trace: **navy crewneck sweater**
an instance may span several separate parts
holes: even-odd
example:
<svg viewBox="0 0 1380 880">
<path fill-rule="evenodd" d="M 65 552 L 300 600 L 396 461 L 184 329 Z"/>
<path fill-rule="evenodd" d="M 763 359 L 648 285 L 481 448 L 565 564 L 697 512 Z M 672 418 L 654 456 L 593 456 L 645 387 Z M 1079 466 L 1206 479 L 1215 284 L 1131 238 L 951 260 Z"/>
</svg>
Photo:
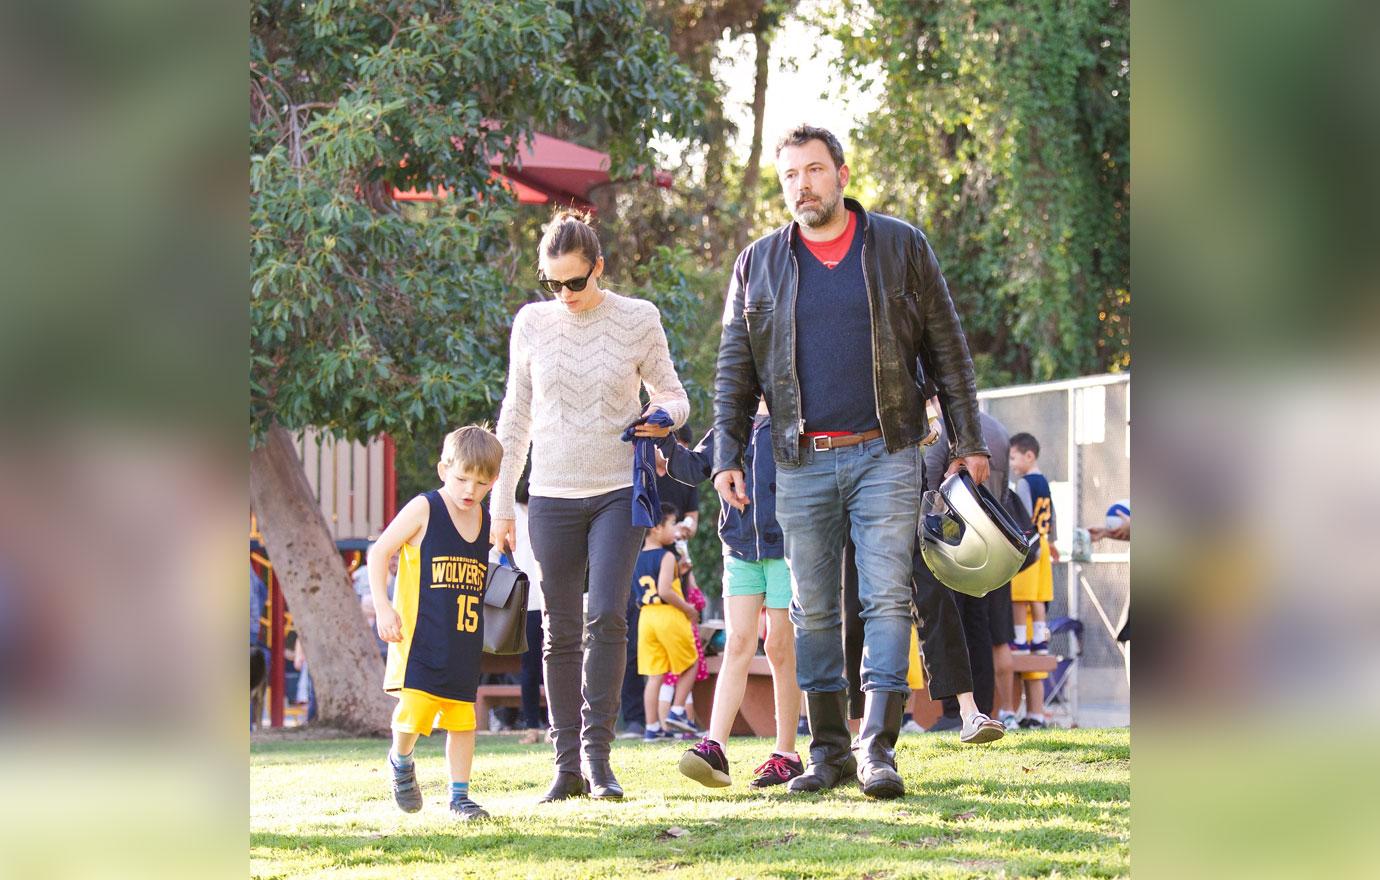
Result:
<svg viewBox="0 0 1380 880">
<path fill-rule="evenodd" d="M 863 225 L 859 219 L 850 248 L 841 262 L 831 270 L 812 254 L 797 232 L 792 243 L 799 271 L 799 284 L 795 318 L 797 374 L 800 384 L 802 414 L 806 432 L 862 432 L 877 429 L 870 311 L 862 268 Z"/>
</svg>

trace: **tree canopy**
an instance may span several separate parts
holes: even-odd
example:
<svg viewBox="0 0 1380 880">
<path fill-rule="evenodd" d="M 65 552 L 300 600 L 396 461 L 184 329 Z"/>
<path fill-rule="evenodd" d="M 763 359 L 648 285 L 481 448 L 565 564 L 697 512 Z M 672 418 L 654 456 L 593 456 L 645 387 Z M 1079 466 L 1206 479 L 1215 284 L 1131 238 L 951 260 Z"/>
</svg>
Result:
<svg viewBox="0 0 1380 880">
<path fill-rule="evenodd" d="M 319 1 L 254 3 L 251 22 L 251 435 L 258 438 L 273 420 L 291 429 L 314 425 L 350 438 L 436 426 L 477 407 L 490 411 L 503 385 L 509 305 L 524 296 L 513 288 L 513 266 L 527 257 L 512 250 L 515 201 L 490 174 L 490 157 L 513 157 L 529 134 L 567 121 L 596 122 L 606 131 L 613 175 L 650 174 L 655 158 L 649 144 L 656 135 L 684 136 L 697 110 L 692 80 L 634 0 L 520 0 L 503 4 L 423 2 L 346 3 Z M 439 187 L 452 194 L 438 211 L 404 212 L 391 199 L 392 189 Z"/>
<path fill-rule="evenodd" d="M 844 75 L 861 84 L 880 83 L 883 111 L 870 115 L 854 134 L 855 167 L 878 183 L 878 209 L 921 225 L 932 240 L 960 308 L 983 386 L 1042 380 L 1130 367 L 1129 183 L 1129 12 L 1125 0 L 1030 0 L 1015 5 L 1005 0 L 844 1 L 822 23 L 843 44 Z"/>
</svg>

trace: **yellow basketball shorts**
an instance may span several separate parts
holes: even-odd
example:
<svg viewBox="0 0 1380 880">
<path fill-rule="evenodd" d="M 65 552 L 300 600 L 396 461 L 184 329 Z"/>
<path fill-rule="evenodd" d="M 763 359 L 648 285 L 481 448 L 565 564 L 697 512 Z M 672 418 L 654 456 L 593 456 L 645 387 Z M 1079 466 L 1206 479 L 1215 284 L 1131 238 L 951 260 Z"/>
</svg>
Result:
<svg viewBox="0 0 1380 880">
<path fill-rule="evenodd" d="M 920 653 L 918 635 L 916 629 L 912 624 L 910 638 L 909 659 L 907 677 L 907 686 L 913 690 L 917 690 L 925 686 L 924 671 Z"/>
<path fill-rule="evenodd" d="M 1027 602 L 1031 601 L 1050 602 L 1053 598 L 1053 575 L 1048 540 L 1042 536 L 1040 540 L 1041 544 L 1041 556 L 1035 564 L 1013 577 L 1011 584 L 1011 597 L 1013 602 Z"/>
<path fill-rule="evenodd" d="M 458 732 L 476 730 L 476 719 L 474 703 L 447 699 L 418 690 L 404 688 L 398 694 L 399 701 L 392 718 L 392 729 L 399 732 L 429 736 L 435 728 Z"/>
<path fill-rule="evenodd" d="M 638 675 L 657 675 L 683 672 L 697 662 L 698 656 L 695 646 L 693 629 L 689 618 L 679 609 L 669 605 L 649 605 L 641 607 L 637 637 L 638 653 Z"/>
</svg>

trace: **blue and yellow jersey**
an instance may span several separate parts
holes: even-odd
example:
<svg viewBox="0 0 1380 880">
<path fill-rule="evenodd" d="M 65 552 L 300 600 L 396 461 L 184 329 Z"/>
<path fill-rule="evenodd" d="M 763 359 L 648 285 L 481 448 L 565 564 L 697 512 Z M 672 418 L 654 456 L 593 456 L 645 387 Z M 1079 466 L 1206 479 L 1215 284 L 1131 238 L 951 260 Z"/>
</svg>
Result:
<svg viewBox="0 0 1380 880">
<path fill-rule="evenodd" d="M 1054 539 L 1055 525 L 1052 496 L 1048 480 L 1041 473 L 1030 473 L 1021 478 L 1017 485 L 1017 494 L 1031 512 L 1031 521 L 1038 534 L 1041 547 L 1040 557 L 1036 564 L 1017 574 L 1012 581 L 1012 600 L 1019 602 L 1033 601 L 1048 602 L 1053 599 L 1053 576 L 1050 546 Z M 1017 620 L 1016 625 L 1024 625 L 1024 621 Z"/>
<path fill-rule="evenodd" d="M 465 540 L 458 532 L 439 490 L 424 494 L 430 506 L 428 525 L 420 546 L 406 544 L 402 547 L 393 603 L 402 621 L 402 642 L 389 644 L 384 686 L 386 691 L 418 690 L 439 698 L 473 702 L 478 684 L 483 643 L 483 598 L 488 572 L 487 540 L 490 528 L 489 511 L 481 509 L 481 526 L 474 542 Z"/>
<path fill-rule="evenodd" d="M 639 604 L 643 606 L 661 605 L 665 604 L 658 592 L 658 580 L 664 555 L 675 555 L 670 549 L 662 547 L 649 550 L 642 550 L 638 556 L 634 572 L 632 589 L 639 598 Z M 673 579 L 672 590 L 684 600 L 684 594 L 678 574 Z"/>
<path fill-rule="evenodd" d="M 1020 493 L 1023 501 L 1029 501 L 1027 507 L 1031 513 L 1032 522 L 1042 538 L 1053 540 L 1055 537 L 1052 495 L 1049 483 L 1042 473 L 1031 473 L 1023 476 L 1024 491 Z"/>
</svg>

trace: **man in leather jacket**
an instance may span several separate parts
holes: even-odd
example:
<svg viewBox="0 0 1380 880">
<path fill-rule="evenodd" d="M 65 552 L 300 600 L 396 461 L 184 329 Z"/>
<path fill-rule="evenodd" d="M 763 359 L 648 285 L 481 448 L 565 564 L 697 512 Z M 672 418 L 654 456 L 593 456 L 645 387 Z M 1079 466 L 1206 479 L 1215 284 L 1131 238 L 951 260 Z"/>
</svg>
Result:
<svg viewBox="0 0 1380 880">
<path fill-rule="evenodd" d="M 841 195 L 850 175 L 837 138 L 825 129 L 801 125 L 784 136 L 775 151 L 778 177 L 794 221 L 749 245 L 736 259 L 726 301 L 715 388 L 714 483 L 725 503 L 744 509 L 742 460 L 759 394 L 772 415 L 772 448 L 777 467 L 777 512 L 792 577 L 798 680 L 806 696 L 811 731 L 810 770 L 788 783 L 791 791 L 818 791 L 834 787 L 855 771 L 868 796 L 891 799 L 905 793 L 895 766 L 894 746 L 909 693 L 906 682 L 910 625 L 910 575 L 923 487 L 921 441 L 929 431 L 917 375 L 932 377 L 950 425 L 949 473 L 965 466 L 979 483 L 987 477 L 989 461 L 978 417 L 974 372 L 963 332 L 933 251 L 922 232 L 899 219 L 866 212 L 860 204 Z M 865 649 L 861 674 L 866 701 L 856 757 L 850 748 L 841 632 L 840 583 L 845 521 L 856 546 Z"/>
</svg>

